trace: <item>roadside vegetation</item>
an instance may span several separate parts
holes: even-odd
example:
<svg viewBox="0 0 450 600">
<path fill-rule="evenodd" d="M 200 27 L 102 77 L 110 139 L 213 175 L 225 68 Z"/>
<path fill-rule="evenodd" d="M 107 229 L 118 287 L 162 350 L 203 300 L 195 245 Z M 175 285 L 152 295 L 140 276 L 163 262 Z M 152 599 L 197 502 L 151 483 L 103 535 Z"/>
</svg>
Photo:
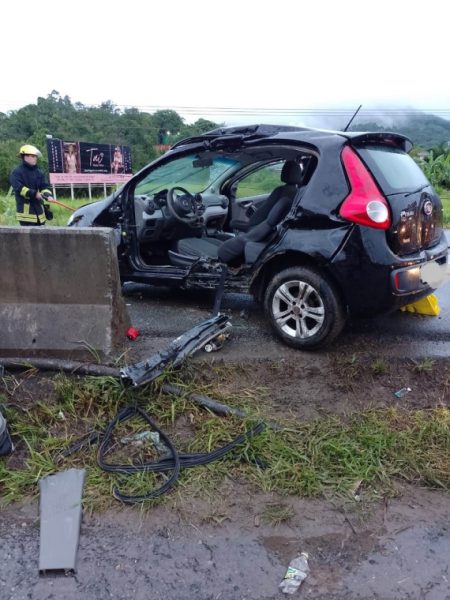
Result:
<svg viewBox="0 0 450 600">
<path fill-rule="evenodd" d="M 15 215 L 15 200 L 13 195 L 0 195 L 0 225 L 16 225 L 17 223 Z M 66 226 L 72 211 L 52 203 L 51 207 L 54 216 L 53 220 L 47 222 L 47 225 L 52 226 Z M 73 200 L 65 198 L 61 202 L 74 209 L 78 208 L 90 202 L 90 200 L 85 198 L 78 198 Z M 93 202 L 102 198 L 92 199 Z"/>
<path fill-rule="evenodd" d="M 424 398 L 433 398 L 415 406 L 402 400 L 379 406 L 367 406 L 344 414 L 325 411 L 313 418 L 295 418 L 286 410 L 277 410 L 269 400 L 263 383 L 244 386 L 239 372 L 224 367 L 214 382 L 215 370 L 209 367 L 210 380 L 201 380 L 187 367 L 176 373 L 167 373 L 151 387 L 133 391 L 114 379 L 59 375 L 44 377 L 31 368 L 26 374 L 0 377 L 0 401 L 9 423 L 16 449 L 10 457 L 0 460 L 0 505 L 37 495 L 39 479 L 58 470 L 73 467 L 85 467 L 88 471 L 83 503 L 90 509 L 99 509 L 112 504 L 111 491 L 114 484 L 127 493 L 141 494 L 159 486 L 164 476 L 150 473 L 126 477 L 105 473 L 96 465 L 96 446 L 85 446 L 71 456 L 62 457 L 61 452 L 70 444 L 93 431 L 101 431 L 122 406 L 136 403 L 151 414 L 181 452 L 208 452 L 228 442 L 260 421 L 278 423 L 279 428 L 268 427 L 260 434 L 238 447 L 225 458 L 209 465 L 183 471 L 173 492 L 153 502 L 165 502 L 181 494 L 212 497 L 220 493 L 220 486 L 227 477 L 242 482 L 253 490 L 309 497 L 337 495 L 355 500 L 363 492 L 368 498 L 395 494 L 398 480 L 445 490 L 450 489 L 450 412 L 448 405 L 450 378 L 446 365 L 439 386 L 433 387 L 436 367 L 433 361 L 425 359 L 408 365 L 401 373 L 424 379 Z M 87 107 L 52 92 L 47 98 L 7 115 L 0 114 L 0 225 L 16 225 L 14 196 L 8 195 L 10 170 L 17 164 L 17 151 L 22 143 L 31 143 L 45 151 L 40 165 L 46 169 L 45 142 L 47 133 L 59 138 L 131 145 L 134 172 L 158 156 L 157 146 L 163 131 L 168 143 L 212 129 L 217 124 L 201 119 L 189 126 L 173 111 L 158 111 L 152 115 L 133 109 L 120 110 L 110 101 L 96 107 Z M 375 358 L 363 368 L 357 357 L 343 357 L 327 383 L 336 393 L 370 395 L 373 381 L 379 382 L 391 378 L 390 364 L 382 358 Z M 450 154 L 447 146 L 441 145 L 427 154 L 416 148 L 412 153 L 440 195 L 444 208 L 444 225 L 450 228 Z M 107 457 L 112 462 L 141 462 L 158 458 L 153 444 L 123 441 L 148 428 L 132 419 L 113 435 L 113 443 Z M 247 418 L 219 417 L 192 404 L 187 397 L 191 391 L 207 394 L 246 411 Z M 268 505 L 263 517 L 267 522 L 277 523 L 289 520 L 291 512 L 283 503 Z M 249 188 L 239 191 L 250 196 L 267 187 L 261 177 L 274 177 L 274 187 L 278 181 L 278 173 L 255 174 Z M 186 397 L 167 396 L 160 391 L 162 381 L 176 383 L 186 390 Z M 54 218 L 48 225 L 66 225 L 71 211 L 52 204 Z M 89 202 L 88 198 L 69 199 L 67 193 L 60 198 L 67 205 L 76 208 Z M 361 382 L 363 373 L 373 378 L 365 388 Z M 267 368 L 277 385 L 276 365 Z M 290 389 L 290 402 L 295 403 L 298 390 Z M 279 377 L 285 383 L 285 365 L 281 365 Z M 227 392 L 232 381 L 236 382 L 233 392 Z M 404 381 L 395 386 L 394 390 L 403 387 Z"/>
<path fill-rule="evenodd" d="M 110 101 L 106 101 L 97 106 L 86 106 L 78 102 L 73 103 L 68 96 L 61 96 L 58 91 L 53 91 L 46 97 L 38 97 L 37 102 L 8 113 L 0 113 L 0 192 L 7 193 L 9 186 L 9 173 L 16 164 L 18 151 L 21 145 L 28 143 L 36 146 L 41 150 L 43 155 L 39 162 L 44 171 L 48 171 L 48 162 L 46 148 L 46 136 L 50 135 L 59 139 L 131 146 L 132 169 L 135 173 L 160 154 L 159 144 L 169 145 L 184 137 L 193 136 L 216 127 L 217 123 L 201 118 L 191 124 L 186 124 L 177 112 L 172 110 L 160 110 L 150 114 L 133 107 L 121 109 Z"/>
<path fill-rule="evenodd" d="M 443 204 L 444 220 L 444 225 L 446 228 L 450 228 L 450 191 L 446 191 L 440 195 Z"/>
<path fill-rule="evenodd" d="M 0 225 L 16 225 L 15 212 L 15 202 L 13 196 L 4 195 L 0 195 Z M 52 203 L 51 208 L 54 215 L 54 219 L 46 224 L 52 226 L 65 226 L 70 216 L 71 212 L 64 208 Z M 443 191 L 440 195 L 443 204 L 444 218 L 444 227 L 450 228 L 450 191 Z M 86 204 L 103 199 L 99 197 L 91 200 L 84 198 L 82 199 L 78 198 L 73 200 L 65 198 L 61 199 L 63 203 L 75 209 Z M 256 187 L 249 191 L 257 194 L 260 188 Z M 249 192 L 246 188 L 245 193 Z"/>
<path fill-rule="evenodd" d="M 40 376 L 33 369 L 20 376 L 9 375 L 0 379 L 0 402 L 4 407 L 16 448 L 10 457 L 0 461 L 0 497 L 3 504 L 37 495 L 39 478 L 63 469 L 86 467 L 87 473 L 84 499 L 85 507 L 96 510 L 112 505 L 111 489 L 116 484 L 124 493 L 143 494 L 162 484 L 163 476 L 150 473 L 125 477 L 106 473 L 96 465 L 96 446 L 85 446 L 69 457 L 62 457 L 61 452 L 70 444 L 93 431 L 101 431 L 121 407 L 135 403 L 148 412 L 181 452 L 211 452 L 262 420 L 268 423 L 278 422 L 279 429 L 268 426 L 263 432 L 237 447 L 226 458 L 201 467 L 184 470 L 171 493 L 149 503 L 166 502 L 179 496 L 212 497 L 219 493 L 221 485 L 228 477 L 239 481 L 255 491 L 273 492 L 283 496 L 323 497 L 340 496 L 355 501 L 363 494 L 366 499 L 396 494 L 396 480 L 448 490 L 450 486 L 450 411 L 442 399 L 448 398 L 448 370 L 434 389 L 432 375 L 436 366 L 432 360 L 407 364 L 401 375 L 406 377 L 406 369 L 418 382 L 423 381 L 437 400 L 433 406 L 409 407 L 402 399 L 384 407 L 369 407 L 343 415 L 329 414 L 307 420 L 275 413 L 269 402 L 260 400 L 265 396 L 263 388 L 238 386 L 241 374 L 237 366 L 224 367 L 207 382 L 188 364 L 182 371 L 167 373 L 153 386 L 134 391 L 113 378 L 73 377 L 61 374 L 49 378 Z M 149 429 L 148 425 L 136 420 L 130 420 L 116 431 L 106 457 L 108 461 L 125 464 L 158 459 L 152 442 L 133 442 L 133 435 Z M 247 418 L 219 417 L 194 405 L 187 397 L 193 390 L 197 393 L 208 394 L 232 406 L 246 409 Z M 353 371 L 359 372 L 358 385 L 361 380 L 361 363 L 356 359 L 348 362 L 349 369 L 337 368 L 336 385 L 353 386 Z M 364 370 L 378 381 L 389 376 L 389 365 L 376 358 Z M 282 505 L 275 504 L 262 516 L 268 521 L 280 522 L 289 518 Z M 163 380 L 184 386 L 186 397 L 169 396 L 160 392 Z M 239 391 L 227 391 L 233 381 Z"/>
<path fill-rule="evenodd" d="M 135 108 L 120 109 L 112 101 L 106 101 L 97 106 L 85 106 L 54 90 L 46 97 L 37 97 L 37 102 L 6 114 L 0 113 L 0 224 L 13 224 L 11 203 L 6 196 L 9 189 L 9 174 L 18 161 L 17 155 L 19 147 L 25 143 L 33 144 L 42 150 L 43 156 L 38 163 L 44 172 L 48 172 L 46 141 L 48 134 L 58 139 L 87 141 L 110 144 L 124 144 L 130 146 L 132 155 L 132 169 L 134 173 L 153 160 L 161 153 L 161 145 L 170 145 L 183 138 L 197 135 L 221 125 L 202 118 L 189 125 L 174 110 L 160 110 L 150 114 Z M 450 155 L 448 143 L 450 136 L 450 121 L 431 115 L 417 113 L 414 118 L 403 120 L 397 125 L 393 124 L 389 129 L 409 136 L 416 144 L 411 153 L 443 199 L 445 210 L 445 224 L 450 227 Z M 265 171 L 247 180 L 252 189 L 238 189 L 240 195 L 258 194 L 260 189 L 266 189 L 261 178 L 273 177 L 275 186 L 279 181 L 279 174 Z M 353 124 L 352 129 L 382 131 L 387 129 L 376 123 L 365 123 L 359 119 Z M 55 207 L 55 218 L 51 224 L 64 226 L 69 215 Z M 78 195 L 85 192 L 77 191 L 77 200 L 66 202 L 74 207 L 90 202 L 88 198 L 78 199 Z M 65 203 L 70 192 L 66 189 L 60 189 L 58 195 Z"/>
</svg>

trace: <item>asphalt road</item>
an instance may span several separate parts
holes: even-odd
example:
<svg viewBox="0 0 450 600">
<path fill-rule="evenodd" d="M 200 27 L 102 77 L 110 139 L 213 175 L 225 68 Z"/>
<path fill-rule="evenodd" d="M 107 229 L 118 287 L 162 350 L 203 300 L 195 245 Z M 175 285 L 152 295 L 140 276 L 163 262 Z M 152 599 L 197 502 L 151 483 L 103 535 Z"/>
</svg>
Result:
<svg viewBox="0 0 450 600">
<path fill-rule="evenodd" d="M 326 349 L 310 353 L 300 352 L 290 348 L 277 339 L 272 332 L 261 308 L 251 296 L 240 294 L 224 294 L 221 311 L 229 316 L 234 329 L 231 338 L 219 352 L 212 355 L 231 361 L 301 356 L 304 361 L 308 355 L 314 361 L 314 356 L 345 352 L 349 354 L 357 352 L 367 352 L 374 355 L 406 357 L 441 357 L 450 356 L 450 279 L 436 292 L 442 313 L 436 318 L 398 311 L 388 315 L 370 319 L 350 320 L 337 340 Z M 132 323 L 141 334 L 132 347 L 132 357 L 142 358 L 164 349 L 173 339 L 210 315 L 213 304 L 212 293 L 173 290 L 138 284 L 126 284 L 125 297 Z"/>
</svg>

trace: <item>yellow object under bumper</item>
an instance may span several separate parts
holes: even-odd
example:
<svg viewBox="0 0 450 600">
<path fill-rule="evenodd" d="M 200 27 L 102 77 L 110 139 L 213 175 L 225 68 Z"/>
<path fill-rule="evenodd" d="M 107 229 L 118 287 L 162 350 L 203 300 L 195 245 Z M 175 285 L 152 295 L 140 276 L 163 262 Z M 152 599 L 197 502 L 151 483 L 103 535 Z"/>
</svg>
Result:
<svg viewBox="0 0 450 600">
<path fill-rule="evenodd" d="M 401 311 L 416 313 L 424 315 L 433 316 L 438 316 L 441 310 L 439 306 L 438 300 L 434 293 L 429 296 L 417 301 L 414 303 L 406 305 L 400 308 Z"/>
</svg>

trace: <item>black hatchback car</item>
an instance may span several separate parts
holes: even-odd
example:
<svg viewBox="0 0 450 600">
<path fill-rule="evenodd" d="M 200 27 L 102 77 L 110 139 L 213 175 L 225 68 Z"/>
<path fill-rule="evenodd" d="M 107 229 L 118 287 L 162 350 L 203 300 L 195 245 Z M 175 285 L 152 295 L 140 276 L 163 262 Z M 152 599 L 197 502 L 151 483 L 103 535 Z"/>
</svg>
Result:
<svg viewBox="0 0 450 600">
<path fill-rule="evenodd" d="M 108 198 L 78 209 L 71 218 L 69 226 L 110 226 L 117 231 L 119 265 L 122 281 L 135 281 L 159 285 L 209 289 L 216 288 L 224 275 L 226 289 L 249 292 L 264 305 L 267 317 L 278 336 L 289 345 L 302 349 L 314 349 L 333 340 L 343 328 L 347 315 L 373 315 L 395 309 L 429 295 L 446 278 L 447 242 L 442 228 L 443 218 L 441 202 L 427 179 L 408 153 L 412 143 L 404 136 L 391 133 L 334 132 L 282 126 L 260 125 L 213 130 L 203 135 L 178 142 L 169 151 L 136 174 L 122 188 Z"/>
</svg>

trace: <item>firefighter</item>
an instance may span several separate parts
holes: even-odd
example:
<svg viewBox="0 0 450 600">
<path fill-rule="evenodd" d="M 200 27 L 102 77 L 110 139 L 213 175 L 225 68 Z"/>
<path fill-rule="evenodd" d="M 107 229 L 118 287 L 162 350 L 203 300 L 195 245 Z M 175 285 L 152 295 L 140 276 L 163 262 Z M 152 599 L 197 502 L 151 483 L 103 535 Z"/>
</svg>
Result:
<svg viewBox="0 0 450 600">
<path fill-rule="evenodd" d="M 48 206 L 44 205 L 44 199 L 48 201 L 53 201 L 52 194 L 43 172 L 38 168 L 37 163 L 38 159 L 41 155 L 40 151 L 32 145 L 27 144 L 20 147 L 19 156 L 22 160 L 20 164 L 11 172 L 10 179 L 10 183 L 15 193 L 16 205 L 16 217 L 21 226 L 37 226 L 44 225 L 47 219 L 46 214 L 50 217 L 51 213 Z"/>
</svg>

